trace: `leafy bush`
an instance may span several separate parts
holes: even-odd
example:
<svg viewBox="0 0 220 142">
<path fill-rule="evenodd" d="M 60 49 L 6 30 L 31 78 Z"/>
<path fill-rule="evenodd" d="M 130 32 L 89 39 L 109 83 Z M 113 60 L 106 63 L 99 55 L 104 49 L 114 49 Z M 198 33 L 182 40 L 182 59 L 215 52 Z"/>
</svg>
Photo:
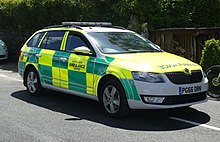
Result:
<svg viewBox="0 0 220 142">
<path fill-rule="evenodd" d="M 214 65 L 219 65 L 220 63 L 220 40 L 210 39 L 212 40 L 207 40 L 205 43 L 205 47 L 202 52 L 202 56 L 200 62 L 200 63 L 204 70 L 206 70 L 210 67 Z"/>
<path fill-rule="evenodd" d="M 166 28 L 173 27 L 209 27 L 213 26 L 215 27 L 220 26 L 220 0 L 145 0 L 0 0 L 0 37 L 4 39 L 9 48 L 9 52 L 10 56 L 18 51 L 29 36 L 35 31 L 41 29 L 46 26 L 59 24 L 63 21 L 106 21 L 111 22 L 115 25 L 119 26 L 128 27 L 130 16 L 133 15 L 137 16 L 139 25 L 140 24 L 148 22 L 148 29 Z M 17 38 L 21 39 L 18 42 Z"/>
</svg>

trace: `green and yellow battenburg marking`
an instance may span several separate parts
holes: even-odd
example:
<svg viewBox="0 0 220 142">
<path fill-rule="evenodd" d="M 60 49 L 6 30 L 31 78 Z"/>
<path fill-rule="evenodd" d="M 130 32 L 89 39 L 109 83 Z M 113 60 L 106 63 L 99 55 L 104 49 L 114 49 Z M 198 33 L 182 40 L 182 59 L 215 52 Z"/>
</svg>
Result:
<svg viewBox="0 0 220 142">
<path fill-rule="evenodd" d="M 125 89 L 126 94 L 128 99 L 140 100 L 132 79 L 132 75 L 130 71 L 123 68 L 117 66 L 117 63 L 121 61 L 113 57 L 106 56 L 103 58 L 98 58 L 91 56 L 87 56 L 72 54 L 74 53 L 65 52 L 66 42 L 70 31 L 66 31 L 63 38 L 60 47 L 60 51 L 57 51 L 45 49 L 41 49 L 40 47 L 43 41 L 47 34 L 45 30 L 40 31 L 45 33 L 38 45 L 38 48 L 22 47 L 22 54 L 33 54 L 33 56 L 20 56 L 19 63 L 19 68 L 23 69 L 30 64 L 34 65 L 36 69 L 40 75 L 40 79 L 42 83 L 49 84 L 58 87 L 75 91 L 92 95 L 98 96 L 98 86 L 100 81 L 102 77 L 109 74 L 113 75 L 119 79 Z M 40 54 L 40 57 L 36 57 L 35 54 Z M 80 32 L 84 34 L 81 30 Z M 66 28 L 62 29 L 66 30 Z"/>
</svg>

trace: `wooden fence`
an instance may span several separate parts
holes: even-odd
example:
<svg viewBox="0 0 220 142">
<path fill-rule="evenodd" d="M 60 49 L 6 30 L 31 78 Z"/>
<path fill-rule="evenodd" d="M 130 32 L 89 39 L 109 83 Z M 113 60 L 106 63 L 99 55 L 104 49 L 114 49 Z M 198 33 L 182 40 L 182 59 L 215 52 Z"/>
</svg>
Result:
<svg viewBox="0 0 220 142">
<path fill-rule="evenodd" d="M 164 50 L 171 53 L 182 56 L 191 60 L 195 62 L 199 63 L 202 55 L 202 51 L 204 47 L 205 43 L 206 40 L 214 38 L 216 39 L 220 39 L 220 27 L 214 27 L 212 28 L 171 28 L 154 30 L 150 31 L 150 40 L 157 44 Z"/>
</svg>

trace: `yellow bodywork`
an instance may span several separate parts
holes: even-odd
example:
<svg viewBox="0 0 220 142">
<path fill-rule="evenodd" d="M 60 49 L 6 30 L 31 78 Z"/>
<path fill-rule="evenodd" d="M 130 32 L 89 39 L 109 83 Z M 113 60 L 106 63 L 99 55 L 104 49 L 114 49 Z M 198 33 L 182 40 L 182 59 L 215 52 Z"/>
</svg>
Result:
<svg viewBox="0 0 220 142">
<path fill-rule="evenodd" d="M 123 54 L 107 55 L 110 57 L 115 58 L 111 65 L 117 66 L 123 69 L 126 69 L 132 71 L 151 72 L 157 73 L 176 72 L 183 71 L 183 73 L 185 68 L 186 68 L 190 70 L 200 70 L 202 69 L 201 66 L 182 57 L 178 56 L 165 52 L 161 52 L 153 53 L 149 52 L 147 53 L 137 53 Z"/>
</svg>

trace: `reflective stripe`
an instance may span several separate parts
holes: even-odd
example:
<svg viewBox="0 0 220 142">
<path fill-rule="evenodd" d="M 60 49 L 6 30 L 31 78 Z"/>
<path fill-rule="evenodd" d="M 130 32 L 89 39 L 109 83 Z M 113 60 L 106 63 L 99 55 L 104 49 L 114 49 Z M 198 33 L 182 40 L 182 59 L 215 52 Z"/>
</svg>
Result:
<svg viewBox="0 0 220 142">
<path fill-rule="evenodd" d="M 59 72 L 59 68 L 55 67 L 52 67 L 52 78 L 53 78 L 52 82 L 54 86 L 60 86 L 60 82 L 59 79 L 60 77 Z"/>
<path fill-rule="evenodd" d="M 98 85 L 100 80 L 102 76 L 98 75 L 95 75 L 94 73 L 94 84 L 95 96 L 98 96 Z"/>
<path fill-rule="evenodd" d="M 62 88 L 67 88 L 65 89 L 69 88 L 68 83 L 68 70 L 66 69 L 60 68 L 60 74 L 62 74 L 61 82 L 60 83 Z"/>
<path fill-rule="evenodd" d="M 87 90 L 87 94 L 94 94 L 93 85 L 93 74 L 90 73 L 86 73 L 86 82 Z"/>
<path fill-rule="evenodd" d="M 44 39 L 48 32 L 46 32 L 43 36 L 41 40 L 38 45 L 38 49 L 40 47 Z"/>
<path fill-rule="evenodd" d="M 117 77 L 117 78 L 121 78 L 132 79 L 132 75 L 131 72 L 125 69 L 121 68 L 117 68 L 114 66 L 112 66 L 111 63 L 107 69 L 106 74 L 111 74 Z"/>
<path fill-rule="evenodd" d="M 66 43 L 69 32 L 68 30 L 64 35 L 63 38 L 60 49 L 61 51 L 65 51 Z"/>
</svg>

